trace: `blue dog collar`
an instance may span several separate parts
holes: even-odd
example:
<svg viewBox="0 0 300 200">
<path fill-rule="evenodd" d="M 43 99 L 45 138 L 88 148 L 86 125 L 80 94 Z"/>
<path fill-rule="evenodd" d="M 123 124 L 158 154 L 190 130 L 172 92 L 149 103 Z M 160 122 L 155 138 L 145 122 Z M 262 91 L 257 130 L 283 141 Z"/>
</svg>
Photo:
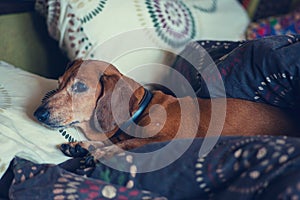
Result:
<svg viewBox="0 0 300 200">
<path fill-rule="evenodd" d="M 144 111 L 150 102 L 153 96 L 151 92 L 148 90 L 144 88 L 145 92 L 142 100 L 138 109 L 132 116 L 128 121 L 124 122 L 113 136 L 114 137 L 118 138 L 121 133 L 124 132 L 121 130 L 126 130 L 131 124 L 136 123 L 138 119 Z"/>
</svg>

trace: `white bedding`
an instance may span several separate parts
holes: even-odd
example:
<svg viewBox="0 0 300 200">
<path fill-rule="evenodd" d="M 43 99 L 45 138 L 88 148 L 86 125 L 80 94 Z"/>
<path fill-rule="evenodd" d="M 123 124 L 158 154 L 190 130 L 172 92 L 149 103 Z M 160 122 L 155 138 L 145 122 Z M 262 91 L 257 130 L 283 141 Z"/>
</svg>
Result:
<svg viewBox="0 0 300 200">
<path fill-rule="evenodd" d="M 40 103 L 45 93 L 55 88 L 57 84 L 57 81 L 48 79 L 26 72 L 7 63 L 0 60 L 0 142 L 1 146 L 0 161 L 0 179 L 8 167 L 11 160 L 16 156 L 22 157 L 35 162 L 42 163 L 54 163 L 56 164 L 64 161 L 69 158 L 65 156 L 55 147 L 59 144 L 67 141 L 62 134 L 63 130 L 51 130 L 39 124 L 33 117 L 33 113 Z M 85 140 L 84 136 L 77 130 L 72 128 L 64 130 L 78 140 Z"/>
</svg>

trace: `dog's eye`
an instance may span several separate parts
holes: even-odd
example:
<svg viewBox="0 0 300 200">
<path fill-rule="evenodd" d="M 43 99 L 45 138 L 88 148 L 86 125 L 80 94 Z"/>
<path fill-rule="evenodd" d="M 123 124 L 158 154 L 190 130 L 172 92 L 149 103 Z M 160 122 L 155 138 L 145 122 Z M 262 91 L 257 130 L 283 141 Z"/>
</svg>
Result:
<svg viewBox="0 0 300 200">
<path fill-rule="evenodd" d="M 72 91 L 78 93 L 84 92 L 87 91 L 88 88 L 84 83 L 80 82 L 76 82 L 76 83 L 72 85 Z"/>
</svg>

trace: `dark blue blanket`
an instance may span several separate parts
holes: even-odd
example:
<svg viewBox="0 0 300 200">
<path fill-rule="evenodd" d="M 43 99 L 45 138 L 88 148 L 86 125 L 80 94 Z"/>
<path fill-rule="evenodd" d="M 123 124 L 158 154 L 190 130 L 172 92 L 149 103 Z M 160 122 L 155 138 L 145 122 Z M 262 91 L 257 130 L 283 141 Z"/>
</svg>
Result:
<svg viewBox="0 0 300 200">
<path fill-rule="evenodd" d="M 207 51 L 216 65 L 223 81 L 227 97 L 244 99 L 252 101 L 265 103 L 284 108 L 294 108 L 299 101 L 300 84 L 299 80 L 300 74 L 300 35 L 292 35 L 288 36 L 275 36 L 257 40 L 237 42 L 201 41 L 197 43 Z M 177 70 L 184 75 L 191 84 L 193 88 L 196 92 L 197 96 L 206 98 L 211 97 L 216 97 L 220 96 L 222 92 L 216 87 L 212 90 L 208 91 L 207 85 L 209 84 L 213 87 L 220 80 L 220 76 L 213 71 L 204 75 L 201 73 L 212 66 L 192 66 L 189 62 L 181 57 L 193 60 L 192 56 L 196 54 L 191 52 L 196 51 L 195 44 L 191 44 L 181 53 L 182 57 L 178 56 L 176 61 L 173 66 Z M 178 85 L 178 79 L 173 81 Z"/>
<path fill-rule="evenodd" d="M 10 188 L 10 198 L 15 199 L 65 199 L 73 197 L 77 199 L 119 199 L 153 199 L 164 196 L 170 199 L 235 199 L 295 199 L 300 198 L 300 139 L 296 138 L 261 136 L 254 137 L 221 137 L 218 143 L 209 154 L 199 157 L 199 150 L 202 144 L 203 139 L 196 139 L 185 153 L 178 159 L 166 167 L 152 172 L 135 174 L 131 169 L 131 174 L 113 169 L 101 163 L 97 164 L 89 179 L 80 174 L 85 169 L 77 168 L 79 160 L 71 160 L 61 165 L 35 164 L 19 158 L 14 159 L 12 168 L 15 179 Z M 117 162 L 120 167 L 130 169 L 141 164 L 134 156 L 128 159 L 128 155 L 124 154 L 111 159 L 112 162 Z M 161 148 L 166 144 L 163 143 L 154 143 L 135 150 L 139 152 L 146 152 Z M 146 165 L 152 165 L 162 159 L 160 154 L 157 154 L 142 164 Z M 183 145 L 189 140 L 177 140 L 176 147 Z M 68 162 L 72 163 L 73 169 L 65 167 Z M 175 153 L 180 148 L 174 148 Z"/>
</svg>

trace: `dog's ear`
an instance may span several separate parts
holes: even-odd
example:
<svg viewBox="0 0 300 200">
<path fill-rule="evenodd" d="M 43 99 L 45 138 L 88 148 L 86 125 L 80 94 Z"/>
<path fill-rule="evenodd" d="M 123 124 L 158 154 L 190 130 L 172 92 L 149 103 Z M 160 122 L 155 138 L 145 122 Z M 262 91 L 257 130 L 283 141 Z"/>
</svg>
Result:
<svg viewBox="0 0 300 200">
<path fill-rule="evenodd" d="M 81 58 L 80 59 L 76 59 L 72 61 L 68 62 L 66 67 L 65 70 L 66 71 L 71 67 L 76 64 L 81 64 L 83 61 Z"/>
<path fill-rule="evenodd" d="M 66 81 L 69 77 L 71 75 L 70 71 L 73 71 L 77 69 L 75 68 L 78 68 L 83 62 L 83 60 L 81 59 L 76 59 L 74 60 L 69 62 L 66 67 L 65 70 L 64 75 L 63 75 L 58 78 L 58 83 L 60 88 L 60 84 L 66 82 Z M 70 69 L 71 67 L 72 69 L 72 70 Z"/>
<path fill-rule="evenodd" d="M 126 121 L 130 118 L 130 112 L 132 111 L 134 103 L 138 100 L 136 98 L 133 94 L 137 88 L 136 82 L 132 82 L 132 80 L 127 78 L 123 76 L 116 70 L 116 71 L 109 69 L 102 75 L 100 79 L 101 89 L 102 90 L 97 102 L 96 108 L 94 114 L 94 120 L 95 128 L 100 132 L 104 133 L 109 132 L 113 130 Z"/>
</svg>

